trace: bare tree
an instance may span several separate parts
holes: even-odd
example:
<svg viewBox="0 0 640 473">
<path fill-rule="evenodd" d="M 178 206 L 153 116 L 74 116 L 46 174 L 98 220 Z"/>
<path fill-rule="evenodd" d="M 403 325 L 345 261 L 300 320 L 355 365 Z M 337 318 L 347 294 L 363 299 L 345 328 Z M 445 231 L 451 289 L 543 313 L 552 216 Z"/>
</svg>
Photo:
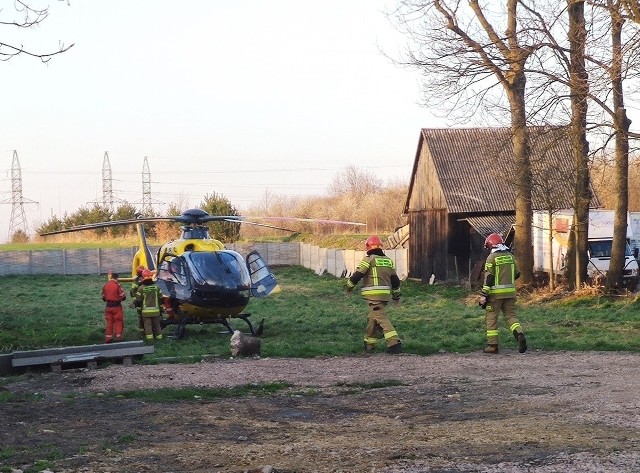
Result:
<svg viewBox="0 0 640 473">
<path fill-rule="evenodd" d="M 536 50 L 533 62 L 538 66 L 527 70 L 531 83 L 532 75 L 540 107 L 537 111 L 541 117 L 549 117 L 554 108 L 562 107 L 562 103 L 570 100 L 573 150 L 576 166 L 575 196 L 574 201 L 576 227 L 570 240 L 577 248 L 569 254 L 569 268 L 577 268 L 575 275 L 576 285 L 580 285 L 586 276 L 586 264 L 588 225 L 588 208 L 590 200 L 588 167 L 589 163 L 588 135 L 595 146 L 591 153 L 596 153 L 615 141 L 616 156 L 615 161 L 616 177 L 614 185 L 619 197 L 616 201 L 616 222 L 615 229 L 617 244 L 609 275 L 611 283 L 615 286 L 622 282 L 627 216 L 629 132 L 629 124 L 624 105 L 624 81 L 631 79 L 640 55 L 640 36 L 637 28 L 624 28 L 624 2 L 616 0 L 567 0 L 567 46 L 561 39 L 559 32 L 564 26 L 564 12 L 554 10 L 558 2 L 549 2 L 543 7 L 548 16 L 544 18 L 538 12 L 539 24 L 547 39 L 545 47 Z M 545 50 L 551 50 L 557 63 L 549 62 L 544 54 Z"/>
<path fill-rule="evenodd" d="M 592 180 L 601 202 L 604 208 L 613 208 L 615 204 L 616 194 L 614 186 L 614 182 L 615 178 L 614 173 L 614 159 L 603 153 L 603 157 L 593 164 L 591 171 Z M 640 212 L 640 155 L 636 154 L 634 155 L 630 154 L 629 158 L 628 191 L 628 203 L 630 212 Z"/>
<path fill-rule="evenodd" d="M 523 284 L 531 283 L 533 279 L 532 223 L 530 146 L 525 99 L 526 85 L 525 66 L 530 55 L 540 46 L 538 36 L 535 15 L 528 15 L 527 10 L 519 17 L 518 7 L 521 2 L 517 0 L 508 0 L 502 4 L 503 11 L 493 10 L 488 2 L 482 4 L 477 0 L 462 1 L 458 0 L 404 0 L 394 15 L 400 30 L 406 33 L 413 46 L 404 65 L 417 67 L 424 75 L 424 94 L 427 102 L 448 106 L 448 110 L 475 112 L 478 107 L 487 107 L 510 117 L 514 158 L 515 212 L 516 216 L 515 251 L 521 267 Z M 502 28 L 496 27 L 501 19 L 506 23 Z M 506 99 L 506 107 L 501 102 L 502 94 Z"/>
<path fill-rule="evenodd" d="M 555 233 L 554 220 L 555 215 L 564 208 L 566 200 L 567 194 L 565 187 L 558 185 L 558 163 L 546 155 L 555 152 L 551 149 L 557 144 L 552 142 L 548 149 L 542 148 L 536 151 L 536 158 L 532 158 L 532 174 L 533 182 L 532 191 L 536 201 L 542 205 L 541 210 L 545 212 L 547 220 L 548 228 L 548 233 L 542 232 L 547 234 L 549 251 L 547 264 L 549 268 L 549 285 L 550 291 L 555 291 L 555 283 L 553 246 L 553 242 Z M 575 180 L 575 169 L 561 169 L 562 173 L 565 179 L 571 182 Z M 565 137 L 558 134 L 557 139 L 562 139 Z"/>
<path fill-rule="evenodd" d="M 625 105 L 625 82 L 637 76 L 637 66 L 640 55 L 640 30 L 636 25 L 630 26 L 626 20 L 625 2 L 615 0 L 593 0 L 586 3 L 591 7 L 589 23 L 590 25 L 586 60 L 590 86 L 588 94 L 589 99 L 595 106 L 596 113 L 591 112 L 587 126 L 591 128 L 591 133 L 598 141 L 595 151 L 606 150 L 613 141 L 613 161 L 614 177 L 612 181 L 615 197 L 613 203 L 615 212 L 612 254 L 606 283 L 608 289 L 615 289 L 621 286 L 625 259 L 628 210 L 629 135 L 630 120 L 627 115 Z"/>
<path fill-rule="evenodd" d="M 636 0 L 620 0 L 619 3 L 622 7 L 628 18 L 637 23 L 640 23 L 640 3 Z"/>
<path fill-rule="evenodd" d="M 383 181 L 371 172 L 353 165 L 349 165 L 341 171 L 335 174 L 329 186 L 329 194 L 334 196 L 349 193 L 356 197 L 361 197 L 376 192 L 383 187 Z"/>
<path fill-rule="evenodd" d="M 580 288 L 586 279 L 587 275 L 587 265 L 589 208 L 591 200 L 589 166 L 589 144 L 587 140 L 587 120 L 589 85 L 585 62 L 585 56 L 587 33 L 583 0 L 567 0 L 569 29 L 568 36 L 570 54 L 568 67 L 571 108 L 571 139 L 576 173 L 575 177 L 574 200 L 573 238 L 570 238 L 569 259 L 569 287 Z"/>
<path fill-rule="evenodd" d="M 8 13 L 3 9 L 0 9 L 0 26 L 13 27 L 19 29 L 27 29 L 39 26 L 49 16 L 49 7 L 43 8 L 35 8 L 25 1 L 19 0 L 14 0 L 13 4 L 14 8 L 14 14 Z M 0 61 L 7 61 L 16 56 L 23 55 L 39 58 L 42 62 L 48 62 L 54 56 L 69 50 L 75 44 L 67 45 L 59 42 L 58 49 L 47 52 L 34 51 L 20 43 L 13 43 L 0 41 Z"/>
<path fill-rule="evenodd" d="M 613 130 L 615 134 L 615 169 L 617 196 L 615 205 L 614 230 L 611 259 L 607 279 L 607 286 L 616 288 L 622 284 L 625 258 L 628 217 L 628 175 L 629 153 L 629 129 L 631 122 L 626 113 L 624 102 L 623 75 L 623 63 L 625 56 L 623 49 L 622 32 L 625 21 L 620 3 L 612 0 L 606 0 L 606 5 L 611 21 L 611 43 L 612 49 L 610 66 L 607 68 L 610 76 L 613 93 L 612 98 L 612 105 Z"/>
</svg>

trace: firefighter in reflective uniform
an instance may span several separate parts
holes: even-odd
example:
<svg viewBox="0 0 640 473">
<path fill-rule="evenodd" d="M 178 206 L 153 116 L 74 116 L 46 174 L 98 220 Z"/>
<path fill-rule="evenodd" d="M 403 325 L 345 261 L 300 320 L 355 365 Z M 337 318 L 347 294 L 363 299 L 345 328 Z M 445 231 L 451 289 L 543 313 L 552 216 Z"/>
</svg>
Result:
<svg viewBox="0 0 640 473">
<path fill-rule="evenodd" d="M 480 308 L 486 309 L 485 316 L 486 324 L 487 346 L 483 352 L 497 355 L 499 342 L 498 317 L 502 311 L 511 331 L 518 343 L 519 353 L 524 353 L 527 349 L 526 340 L 520 324 L 517 319 L 515 313 L 516 290 L 515 281 L 520 275 L 516 260 L 498 233 L 492 233 L 485 239 L 485 248 L 490 251 L 485 263 L 485 273 L 483 286 L 479 301 Z"/>
<path fill-rule="evenodd" d="M 385 255 L 382 249 L 382 243 L 379 237 L 374 235 L 369 237 L 366 241 L 366 256 L 358 265 L 352 276 L 347 280 L 346 287 L 347 292 L 351 292 L 361 279 L 362 281 L 361 294 L 368 304 L 368 320 L 364 340 L 364 346 L 367 351 L 375 351 L 376 335 L 382 332 L 387 345 L 387 353 L 402 353 L 402 346 L 398 334 L 385 312 L 385 307 L 391 299 L 398 304 L 400 297 L 400 281 L 395 269 L 395 262 Z"/>
<path fill-rule="evenodd" d="M 139 265 L 136 271 L 136 276 L 132 282 L 130 290 L 130 294 L 133 300 L 131 307 L 136 309 L 138 316 L 138 329 L 143 330 L 144 328 L 141 311 L 141 306 L 136 298 L 137 290 L 140 285 L 142 281 L 142 272 L 146 269 L 143 265 Z"/>
<path fill-rule="evenodd" d="M 147 269 L 142 272 L 142 280 L 136 292 L 136 301 L 141 308 L 141 314 L 143 322 L 145 338 L 148 342 L 154 339 L 162 339 L 161 326 L 161 301 L 160 290 L 153 280 L 153 272 Z"/>
</svg>

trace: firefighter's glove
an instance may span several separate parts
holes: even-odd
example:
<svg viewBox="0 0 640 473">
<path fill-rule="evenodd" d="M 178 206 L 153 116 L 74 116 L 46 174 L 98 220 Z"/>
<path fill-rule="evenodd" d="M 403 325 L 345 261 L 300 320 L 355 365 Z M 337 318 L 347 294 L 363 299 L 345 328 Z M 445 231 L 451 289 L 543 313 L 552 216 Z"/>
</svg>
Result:
<svg viewBox="0 0 640 473">
<path fill-rule="evenodd" d="M 486 309 L 488 302 L 488 298 L 485 294 L 481 294 L 478 301 L 478 305 L 483 309 Z"/>
<path fill-rule="evenodd" d="M 345 290 L 347 295 L 351 294 L 355 286 L 350 280 L 347 280 L 347 282 L 345 286 Z"/>
</svg>

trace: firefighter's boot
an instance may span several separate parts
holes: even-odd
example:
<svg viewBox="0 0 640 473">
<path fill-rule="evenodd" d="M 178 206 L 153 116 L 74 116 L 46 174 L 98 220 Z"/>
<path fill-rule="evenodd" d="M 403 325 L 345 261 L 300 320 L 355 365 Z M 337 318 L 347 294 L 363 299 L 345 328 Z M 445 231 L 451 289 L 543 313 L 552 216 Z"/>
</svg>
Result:
<svg viewBox="0 0 640 473">
<path fill-rule="evenodd" d="M 486 348 L 484 349 L 484 353 L 491 354 L 498 354 L 499 351 L 498 346 L 499 345 L 493 344 L 488 344 Z"/>
<path fill-rule="evenodd" d="M 388 347 L 386 350 L 387 353 L 392 354 L 398 354 L 402 353 L 402 345 L 400 341 L 397 342 L 397 343 L 393 345 Z"/>
<path fill-rule="evenodd" d="M 370 353 L 376 352 L 375 351 L 376 345 L 374 344 L 369 344 L 365 342 L 363 345 L 365 352 Z"/>
<path fill-rule="evenodd" d="M 513 332 L 514 336 L 518 342 L 518 349 L 520 353 L 525 353 L 527 349 L 527 345 L 526 340 L 524 333 L 514 330 Z"/>
</svg>

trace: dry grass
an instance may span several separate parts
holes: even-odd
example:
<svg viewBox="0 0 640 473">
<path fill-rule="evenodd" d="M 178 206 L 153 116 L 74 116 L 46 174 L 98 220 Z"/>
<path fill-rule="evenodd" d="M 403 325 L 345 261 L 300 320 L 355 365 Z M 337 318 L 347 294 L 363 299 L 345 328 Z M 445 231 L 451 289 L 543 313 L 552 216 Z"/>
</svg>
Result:
<svg viewBox="0 0 640 473">
<path fill-rule="evenodd" d="M 626 290 L 618 294 L 607 293 L 605 289 L 602 285 L 585 283 L 581 288 L 574 291 L 570 291 L 566 284 L 557 284 L 554 290 L 550 291 L 548 286 L 543 287 L 523 286 L 518 287 L 518 302 L 522 304 L 534 306 L 562 301 L 564 303 L 571 304 L 580 301 L 588 300 L 599 301 L 603 298 L 613 298 L 617 299 L 622 298 L 636 299 L 640 298 L 637 294 Z M 465 305 L 472 305 L 477 304 L 478 293 L 470 293 L 465 299 Z"/>
</svg>

